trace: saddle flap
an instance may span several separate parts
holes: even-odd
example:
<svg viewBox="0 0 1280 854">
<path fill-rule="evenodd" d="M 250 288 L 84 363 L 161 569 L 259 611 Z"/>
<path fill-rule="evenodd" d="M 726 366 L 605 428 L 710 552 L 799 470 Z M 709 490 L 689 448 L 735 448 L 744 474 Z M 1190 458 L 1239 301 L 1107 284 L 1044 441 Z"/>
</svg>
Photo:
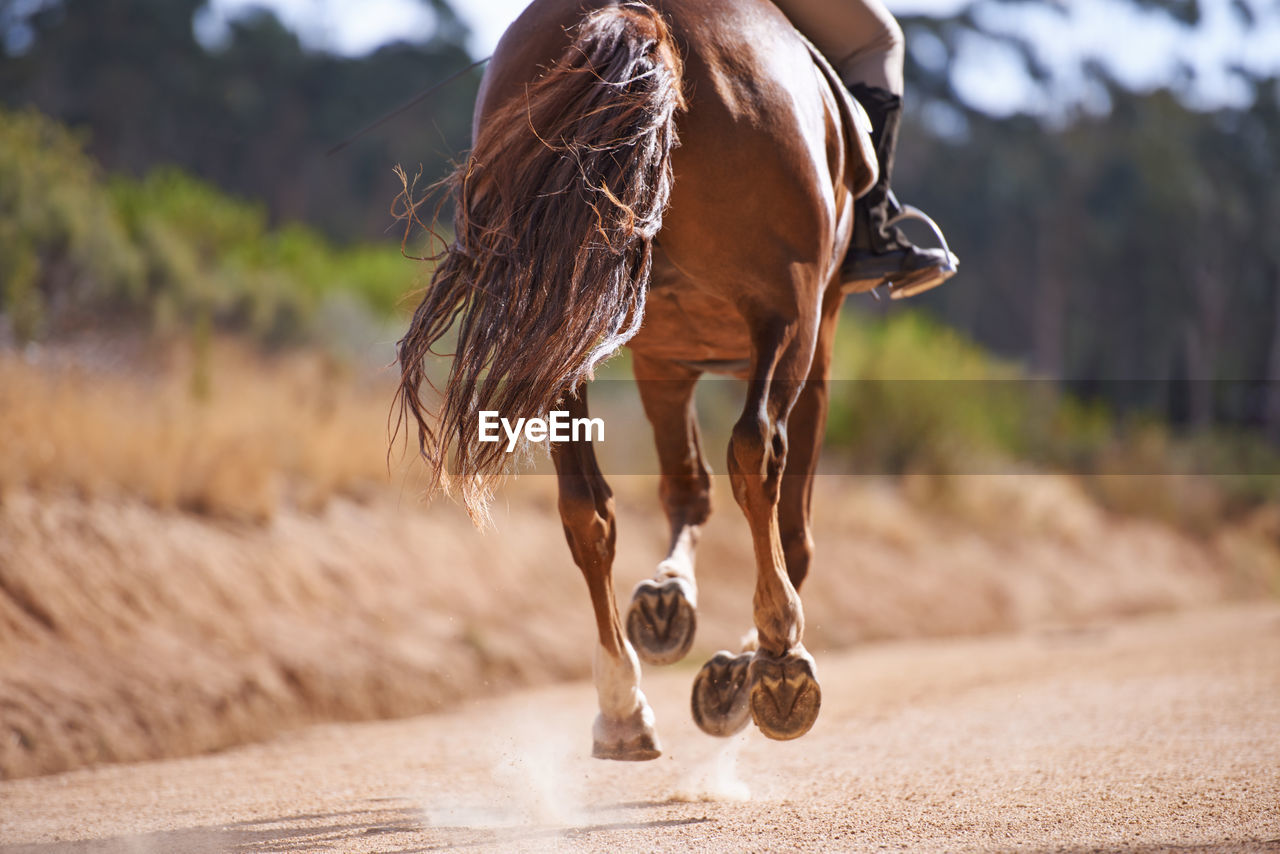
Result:
<svg viewBox="0 0 1280 854">
<path fill-rule="evenodd" d="M 796 29 L 796 34 L 805 44 L 815 65 L 821 73 L 837 103 L 851 159 L 861 162 L 865 168 L 864 182 L 859 187 L 853 187 L 856 196 L 860 196 L 873 185 L 879 175 L 879 166 L 871 139 L 871 120 L 865 109 L 845 86 L 830 63 L 804 34 Z M 856 169 L 850 174 L 856 174 Z"/>
</svg>

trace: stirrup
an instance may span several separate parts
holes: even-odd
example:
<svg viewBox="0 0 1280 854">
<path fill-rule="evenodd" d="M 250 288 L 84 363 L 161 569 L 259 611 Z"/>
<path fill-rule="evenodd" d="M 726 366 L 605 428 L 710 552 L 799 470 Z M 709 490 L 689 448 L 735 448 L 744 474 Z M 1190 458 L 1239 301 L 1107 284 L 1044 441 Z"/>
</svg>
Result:
<svg viewBox="0 0 1280 854">
<path fill-rule="evenodd" d="M 898 281 L 889 281 L 890 299 L 902 299 L 916 295 L 939 285 L 956 274 L 958 266 L 958 258 L 950 249 L 944 234 L 934 220 L 917 207 L 900 204 L 893 191 L 888 190 L 888 204 L 890 209 L 897 212 L 886 222 L 886 227 L 892 227 L 908 219 L 914 219 L 925 223 L 933 233 L 946 256 L 946 263 Z"/>
</svg>

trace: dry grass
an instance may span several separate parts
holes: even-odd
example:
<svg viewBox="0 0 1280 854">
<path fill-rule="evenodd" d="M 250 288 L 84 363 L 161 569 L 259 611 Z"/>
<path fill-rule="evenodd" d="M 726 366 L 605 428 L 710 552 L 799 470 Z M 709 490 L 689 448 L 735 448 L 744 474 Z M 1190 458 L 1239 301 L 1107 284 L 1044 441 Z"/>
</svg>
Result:
<svg viewBox="0 0 1280 854">
<path fill-rule="evenodd" d="M 399 460 L 388 466 L 386 418 L 393 388 L 390 375 L 358 376 L 325 356 L 311 353 L 265 358 L 228 342 L 218 342 L 204 361 L 195 359 L 188 348 L 172 347 L 145 354 L 144 373 L 97 370 L 84 359 L 53 359 L 34 364 L 10 352 L 0 355 L 0 491 L 23 489 L 45 494 L 70 492 L 88 498 L 124 495 L 141 499 L 159 509 L 178 509 L 244 521 L 268 521 L 284 503 L 317 512 L 335 495 L 364 498 L 403 472 Z"/>
</svg>

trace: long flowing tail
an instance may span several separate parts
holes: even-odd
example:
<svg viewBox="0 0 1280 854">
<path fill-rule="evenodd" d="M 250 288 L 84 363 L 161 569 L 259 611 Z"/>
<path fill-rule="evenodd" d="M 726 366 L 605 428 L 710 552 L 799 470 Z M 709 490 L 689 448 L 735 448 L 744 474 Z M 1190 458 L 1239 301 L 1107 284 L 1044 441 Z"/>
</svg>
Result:
<svg viewBox="0 0 1280 854">
<path fill-rule="evenodd" d="M 673 116 L 682 106 L 680 56 L 664 19 L 647 4 L 636 2 L 591 11 L 572 32 L 572 44 L 546 73 L 484 121 L 468 160 L 453 176 L 456 238 L 437 269 L 399 347 L 401 377 L 398 398 L 402 420 L 411 414 L 436 487 L 449 487 L 451 468 L 468 511 L 477 522 L 485 518 L 494 480 L 506 471 L 506 443 L 479 442 L 478 413 L 489 409 L 508 419 L 544 417 L 638 330 L 643 318 L 653 239 L 659 231 L 672 184 L 670 152 L 677 145 Z M 424 357 L 457 324 L 454 359 L 437 413 L 431 413 L 419 394 L 425 378 Z"/>
</svg>

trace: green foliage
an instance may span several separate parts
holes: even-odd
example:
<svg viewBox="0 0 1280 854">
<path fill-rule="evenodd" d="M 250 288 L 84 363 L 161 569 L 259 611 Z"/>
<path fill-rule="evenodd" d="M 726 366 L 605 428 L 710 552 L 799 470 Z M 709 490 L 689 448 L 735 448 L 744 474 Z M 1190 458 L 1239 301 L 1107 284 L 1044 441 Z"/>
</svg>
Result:
<svg viewBox="0 0 1280 854">
<path fill-rule="evenodd" d="M 1255 101 L 1248 107 L 1201 112 L 1186 105 L 1170 90 L 1137 95 L 1112 86 L 1105 91 L 1112 109 L 1105 115 L 1078 115 L 1058 128 L 1024 117 L 997 119 L 972 111 L 962 112 L 963 133 L 949 137 L 931 131 L 927 109 L 910 117 L 894 178 L 899 197 L 926 209 L 944 228 L 963 265 L 955 281 L 918 301 L 992 350 L 1017 357 L 1081 395 L 1102 398 L 1114 409 L 1155 412 L 1177 424 L 1203 430 L 1216 424 L 1262 425 L 1280 440 L 1280 249 L 1273 232 L 1280 201 L 1280 81 L 1254 81 Z"/>
<path fill-rule="evenodd" d="M 394 162 L 422 163 L 431 181 L 447 173 L 449 161 L 468 146 L 471 110 L 480 73 L 466 75 L 392 123 L 375 130 L 335 156 L 326 156 L 331 146 L 471 62 L 463 46 L 467 33 L 444 1 L 432 0 L 438 27 L 424 42 L 391 44 L 358 59 L 311 51 L 265 7 L 235 16 L 225 42 L 207 49 L 196 40 L 193 20 L 207 3 L 202 0 L 61 0 L 55 3 L 18 3 L 9 17 L 0 11 L 0 105 L 32 104 L 57 118 L 91 130 L 90 152 L 106 169 L 139 176 L 162 164 L 175 165 L 233 194 L 263 200 L 273 221 L 306 220 L 337 240 L 377 239 L 391 222 L 387 205 L 400 187 L 389 169 Z M 21 53 L 6 55 L 7 27 L 25 32 Z"/>
<path fill-rule="evenodd" d="M 827 433 L 828 444 L 851 456 L 857 470 L 901 473 L 909 471 L 948 472 L 995 464 L 1020 452 L 1031 405 L 1018 367 L 994 358 L 965 337 L 917 312 L 904 312 L 878 322 L 850 312 L 844 320 L 833 359 L 833 384 Z"/>
<path fill-rule="evenodd" d="M 0 113 L 0 283 L 0 309 L 9 315 L 16 338 L 24 341 L 40 336 L 49 323 L 49 312 L 74 303 L 104 298 L 130 299 L 136 297 L 141 278 L 141 257 L 121 226 L 109 195 L 105 192 L 93 162 L 83 153 L 83 141 L 60 125 L 31 110 Z"/>
<path fill-rule="evenodd" d="M 1055 470 L 1079 475 L 1089 490 L 1114 511 L 1159 518 L 1199 531 L 1209 531 L 1223 515 L 1243 512 L 1275 498 L 1280 452 L 1258 434 L 1235 428 L 1206 429 L 1183 436 L 1149 413 L 1116 414 L 1101 402 L 1083 402 L 1062 391 L 1056 382 L 1034 377 L 1013 362 L 997 358 L 961 334 L 918 311 L 898 311 L 877 319 L 849 311 L 843 320 L 834 355 L 826 447 L 844 468 L 864 473 L 956 475 Z"/>
<path fill-rule="evenodd" d="M 264 206 L 237 200 L 173 167 L 157 169 L 140 181 L 118 176 L 104 182 L 83 148 L 83 141 L 56 123 L 32 111 L 10 114 L 0 110 L 0 274 L 5 284 L 0 306 L 20 340 L 106 316 L 135 316 L 150 322 L 158 333 L 231 327 L 267 344 L 315 338 L 317 314 L 326 301 L 338 295 L 356 298 L 366 312 L 385 318 L 394 312 L 398 298 L 420 271 L 391 245 L 366 245 L 337 249 L 312 229 L 297 224 L 270 230 Z"/>
</svg>

